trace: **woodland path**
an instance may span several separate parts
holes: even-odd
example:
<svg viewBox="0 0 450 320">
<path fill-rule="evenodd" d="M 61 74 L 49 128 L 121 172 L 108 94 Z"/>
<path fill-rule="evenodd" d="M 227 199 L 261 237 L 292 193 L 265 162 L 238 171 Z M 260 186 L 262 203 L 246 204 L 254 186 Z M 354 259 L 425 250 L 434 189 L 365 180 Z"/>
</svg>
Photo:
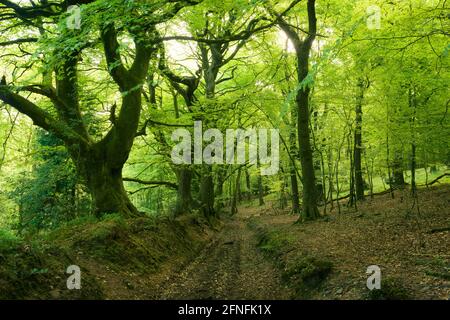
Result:
<svg viewBox="0 0 450 320">
<path fill-rule="evenodd" d="M 232 219 L 227 220 L 224 226 L 211 243 L 202 250 L 199 255 L 180 272 L 167 281 L 165 288 L 158 299 L 202 299 L 210 300 L 221 299 L 234 300 L 247 299 L 251 300 L 288 299 L 291 295 L 290 290 L 281 283 L 280 273 L 270 261 L 263 256 L 256 246 L 257 242 L 254 231 L 248 227 L 246 219 L 251 214 L 250 210 L 241 207 L 238 214 Z"/>
</svg>

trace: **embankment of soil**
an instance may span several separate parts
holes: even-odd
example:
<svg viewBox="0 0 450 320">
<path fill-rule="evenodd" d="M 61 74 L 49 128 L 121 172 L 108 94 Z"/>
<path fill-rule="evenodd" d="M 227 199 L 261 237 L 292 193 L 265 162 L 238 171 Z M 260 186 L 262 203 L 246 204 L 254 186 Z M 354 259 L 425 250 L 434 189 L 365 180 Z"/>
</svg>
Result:
<svg viewBox="0 0 450 320">
<path fill-rule="evenodd" d="M 158 294 L 166 276 L 197 255 L 213 234 L 213 229 L 219 225 L 216 221 L 215 226 L 196 216 L 190 215 L 178 219 L 152 218 L 124 219 L 116 215 L 112 215 L 100 220 L 89 219 L 73 221 L 65 226 L 46 234 L 37 235 L 32 239 L 16 241 L 0 247 L 0 299 L 151 299 Z M 70 265 L 80 266 L 82 290 L 67 290 L 67 280 L 70 275 L 65 272 Z"/>
</svg>

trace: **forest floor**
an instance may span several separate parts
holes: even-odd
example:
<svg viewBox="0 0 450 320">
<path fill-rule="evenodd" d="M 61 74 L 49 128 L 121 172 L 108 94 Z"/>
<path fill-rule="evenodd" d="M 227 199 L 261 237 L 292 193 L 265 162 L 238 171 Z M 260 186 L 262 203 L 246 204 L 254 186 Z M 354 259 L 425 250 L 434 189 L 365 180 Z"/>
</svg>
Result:
<svg viewBox="0 0 450 320">
<path fill-rule="evenodd" d="M 340 214 L 335 206 L 324 218 L 314 222 L 295 224 L 297 217 L 289 214 L 289 207 L 284 210 L 276 209 L 273 202 L 258 208 L 251 204 L 240 206 L 237 216 L 223 220 L 223 227 L 197 257 L 188 263 L 176 273 L 168 276 L 155 298 L 162 299 L 403 299 L 450 299 L 450 185 L 428 189 L 420 189 L 417 204 L 409 195 L 409 191 L 396 191 L 393 198 L 388 194 L 364 201 L 358 205 L 358 210 L 346 207 L 343 201 Z M 370 293 L 366 285 L 367 277 L 366 270 L 369 265 L 378 265 L 382 273 L 382 290 Z"/>
<path fill-rule="evenodd" d="M 317 221 L 300 224 L 295 224 L 297 217 L 289 214 L 289 208 L 280 211 L 271 202 L 262 207 L 256 207 L 251 204 L 240 206 L 238 215 L 225 221 L 223 228 L 209 245 L 192 261 L 185 266 L 180 272 L 169 277 L 158 299 L 406 299 L 450 299 L 450 185 L 419 190 L 418 202 L 414 203 L 407 190 L 394 192 L 394 199 L 388 194 L 369 199 L 358 205 L 358 210 L 346 207 L 342 200 L 340 214 L 335 206 L 327 216 Z M 382 290 L 371 292 L 367 289 L 367 268 L 372 265 L 380 266 L 382 278 Z"/>
<path fill-rule="evenodd" d="M 187 215 L 175 220 L 164 218 L 145 218 L 126 220 L 114 216 L 98 221 L 79 221 L 33 240 L 16 243 L 0 248 L 0 298 L 11 299 L 242 299 L 449 299 L 450 292 L 450 185 L 418 190 L 418 204 L 413 202 L 407 191 L 396 191 L 394 200 L 389 193 L 358 204 L 358 210 L 346 207 L 342 200 L 340 213 L 336 206 L 318 221 L 296 224 L 298 217 L 291 214 L 289 208 L 279 209 L 276 203 L 267 201 L 267 205 L 259 207 L 251 203 L 240 205 L 237 215 L 208 222 L 194 215 Z M 66 287 L 66 267 L 74 264 L 80 266 L 82 271 L 82 289 L 69 291 Z M 370 293 L 366 286 L 367 277 L 366 270 L 371 265 L 379 265 L 382 275 L 382 290 Z"/>
<path fill-rule="evenodd" d="M 231 219 L 227 219 L 223 228 L 209 245 L 190 263 L 179 273 L 170 278 L 158 299 L 230 299 L 234 300 L 245 299 L 256 300 L 289 299 L 291 295 L 291 291 L 287 286 L 282 284 L 280 271 L 276 269 L 271 261 L 267 260 L 257 246 L 257 238 L 254 230 L 250 229 L 246 221 L 245 210 L 241 210 L 239 214 Z"/>
<path fill-rule="evenodd" d="M 288 214 L 288 210 L 275 210 L 268 206 L 262 210 L 246 208 L 253 211 L 252 223 L 259 232 L 263 245 L 261 249 L 274 257 L 282 268 L 289 267 L 289 262 L 308 256 L 332 263 L 332 269 L 323 283 L 306 298 L 313 299 L 450 299 L 450 185 L 419 190 L 417 203 L 409 196 L 409 190 L 396 191 L 393 199 L 390 194 L 375 197 L 358 204 L 358 209 L 344 207 L 345 202 L 341 202 L 341 214 L 335 206 L 331 213 L 329 206 L 327 216 L 317 221 L 299 224 L 295 224 L 297 217 Z M 381 268 L 381 291 L 376 294 L 369 293 L 366 284 L 368 276 L 365 270 L 373 264 Z"/>
</svg>

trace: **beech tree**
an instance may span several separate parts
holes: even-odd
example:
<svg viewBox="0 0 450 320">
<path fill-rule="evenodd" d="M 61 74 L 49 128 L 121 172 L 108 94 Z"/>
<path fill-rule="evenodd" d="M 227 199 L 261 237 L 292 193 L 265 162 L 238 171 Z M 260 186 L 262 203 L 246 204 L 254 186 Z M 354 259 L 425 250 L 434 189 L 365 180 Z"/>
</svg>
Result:
<svg viewBox="0 0 450 320">
<path fill-rule="evenodd" d="M 295 28 L 290 25 L 285 19 L 280 18 L 278 23 L 280 27 L 286 34 L 291 41 L 295 49 L 297 60 L 297 78 L 298 84 L 297 88 L 298 92 L 296 96 L 297 110 L 298 145 L 303 177 L 303 200 L 301 216 L 303 220 L 312 220 L 318 218 L 319 214 L 317 200 L 316 179 L 313 161 L 313 154 L 311 145 L 310 122 L 310 107 L 309 103 L 310 95 L 310 84 L 308 83 L 309 67 L 309 58 L 311 51 L 312 45 L 316 37 L 317 29 L 317 21 L 315 5 L 315 0 L 307 0 L 307 7 L 308 31 L 303 39 Z"/>
<path fill-rule="evenodd" d="M 43 31 L 43 35 L 59 44 L 69 44 L 64 47 L 57 47 L 49 52 L 43 52 L 45 59 L 54 59 L 53 70 L 47 71 L 55 75 L 53 83 L 35 83 L 24 85 L 4 81 L 0 87 L 0 99 L 32 119 L 34 124 L 52 133 L 64 142 L 79 173 L 84 179 L 91 193 L 97 214 L 117 212 L 127 216 L 134 216 L 140 214 L 129 199 L 123 185 L 122 170 L 128 158 L 139 128 L 142 105 L 142 88 L 148 74 L 150 62 L 157 50 L 159 41 L 155 31 L 156 25 L 173 17 L 185 6 L 197 4 L 196 1 L 127 2 L 125 6 L 123 1 L 92 1 L 80 0 L 49 4 L 42 1 L 38 6 L 32 2 L 28 6 L 6 1 L 1 2 L 7 9 L 7 15 L 11 22 L 37 27 Z M 78 83 L 78 68 L 84 49 L 95 46 L 97 42 L 101 43 L 108 70 L 117 87 L 121 97 L 121 104 L 116 117 L 116 106 L 110 107 L 112 128 L 99 140 L 95 139 L 89 134 L 88 125 L 83 115 L 79 97 L 81 89 Z M 72 46 L 69 40 L 77 37 L 79 31 L 69 29 L 64 24 L 65 19 L 64 10 L 71 5 L 83 5 L 82 27 L 90 37 L 85 37 L 82 42 Z M 130 37 L 134 44 L 133 61 L 127 67 L 121 54 L 121 47 L 118 37 L 122 34 Z M 49 100 L 52 105 L 51 111 L 42 107 L 32 99 L 22 96 L 24 92 L 42 96 Z M 59 23 L 63 30 L 55 34 L 46 31 L 43 22 L 47 17 L 51 23 Z M 15 39 L 13 44 L 38 41 L 40 39 Z M 92 29 L 98 30 L 95 35 Z"/>
</svg>

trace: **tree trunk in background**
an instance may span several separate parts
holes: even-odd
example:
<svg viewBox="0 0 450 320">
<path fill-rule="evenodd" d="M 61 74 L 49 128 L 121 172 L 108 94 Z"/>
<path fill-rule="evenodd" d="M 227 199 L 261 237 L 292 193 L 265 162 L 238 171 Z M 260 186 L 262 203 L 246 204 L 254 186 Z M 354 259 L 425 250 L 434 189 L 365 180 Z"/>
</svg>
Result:
<svg viewBox="0 0 450 320">
<path fill-rule="evenodd" d="M 291 190 L 292 214 L 300 214 L 299 190 L 297 173 L 295 163 L 296 159 L 298 159 L 297 136 L 297 130 L 296 126 L 297 122 L 297 111 L 293 107 L 291 113 L 290 126 L 291 128 L 289 137 L 290 151 L 291 155 L 290 160 L 289 172 L 290 176 Z"/>
<path fill-rule="evenodd" d="M 220 212 L 225 206 L 224 191 L 224 185 L 227 171 L 226 170 L 223 166 L 219 166 L 216 173 L 217 181 L 215 191 L 215 210 L 216 212 Z"/>
<path fill-rule="evenodd" d="M 373 194 L 373 171 L 374 173 L 373 164 L 373 159 L 371 159 L 371 164 L 369 167 L 369 163 L 367 157 L 367 153 L 365 152 L 364 151 L 365 165 L 368 178 L 369 190 L 370 194 L 370 198 L 373 199 L 374 195 Z"/>
<path fill-rule="evenodd" d="M 181 77 L 172 72 L 166 64 L 166 59 L 164 50 L 160 51 L 159 67 L 160 71 L 165 75 L 173 87 L 172 92 L 175 116 L 176 120 L 180 118 L 180 110 L 178 102 L 178 94 L 182 97 L 185 103 L 187 109 L 191 111 L 195 103 L 195 98 L 194 94 L 200 82 L 200 75 L 196 74 L 192 76 Z M 174 166 L 173 168 L 177 176 L 178 182 L 178 187 L 177 202 L 175 210 L 175 215 L 177 215 L 188 212 L 197 204 L 192 195 L 192 177 L 194 172 L 194 168 L 188 168 L 181 166 Z M 155 86 L 153 83 L 153 77 L 149 79 L 148 84 L 151 93 L 150 102 L 156 105 L 156 97 Z"/>
<path fill-rule="evenodd" d="M 236 179 L 236 189 L 237 201 L 239 204 L 242 200 L 242 191 L 241 184 L 242 168 L 238 169 L 238 175 Z"/>
<path fill-rule="evenodd" d="M 263 188 L 262 177 L 259 173 L 258 178 L 258 192 L 259 206 L 263 206 L 264 204 L 264 193 Z"/>
<path fill-rule="evenodd" d="M 240 188 L 241 172 L 241 168 L 239 168 L 238 171 L 238 173 L 236 177 L 235 186 L 232 200 L 231 209 L 231 214 L 233 215 L 237 213 L 238 211 L 237 206 L 240 200 Z"/>
<path fill-rule="evenodd" d="M 413 109 L 412 114 L 410 121 L 411 139 L 411 194 L 413 197 L 417 197 L 416 190 L 416 140 L 415 125 L 416 111 L 416 107 L 415 94 L 412 86 L 409 90 L 409 107 Z M 427 169 L 425 166 L 425 172 Z"/>
<path fill-rule="evenodd" d="M 349 199 L 348 204 L 350 207 L 355 206 L 356 208 L 356 204 L 355 183 L 355 176 L 354 155 L 354 147 L 351 140 L 352 133 L 351 131 L 348 135 L 347 140 L 347 148 L 350 162 L 349 179 Z M 350 130 L 352 130 L 351 127 Z"/>
<path fill-rule="evenodd" d="M 297 99 L 299 110 L 298 127 L 298 131 L 300 158 L 302 168 L 303 182 L 303 209 L 302 216 L 304 220 L 313 220 L 319 217 L 319 214 L 317 204 L 316 180 L 315 171 L 313 163 L 313 156 L 311 147 L 309 125 L 309 111 L 308 107 L 309 103 L 309 89 L 304 89 L 299 95 Z"/>
<path fill-rule="evenodd" d="M 200 188 L 199 192 L 200 194 L 200 199 L 201 205 L 200 203 L 202 213 L 206 216 L 211 216 L 215 215 L 214 202 L 215 198 L 214 189 L 213 177 L 212 172 L 212 167 L 205 165 L 202 169 L 201 177 L 200 182 Z"/>
<path fill-rule="evenodd" d="M 415 142 L 412 142 L 411 145 L 411 192 L 412 196 L 416 196 L 416 152 L 416 146 Z"/>
<path fill-rule="evenodd" d="M 188 168 L 182 168 L 177 170 L 176 171 L 178 183 L 177 200 L 175 210 L 175 215 L 179 215 L 185 213 L 187 213 L 191 211 L 193 207 L 193 200 L 191 192 L 192 170 Z"/>
<path fill-rule="evenodd" d="M 396 151 L 394 154 L 394 159 L 392 163 L 391 162 L 392 175 L 392 179 L 391 184 L 393 189 L 402 189 L 404 188 L 406 184 L 404 179 L 403 164 L 403 156 L 401 152 L 402 151 Z"/>
<path fill-rule="evenodd" d="M 296 168 L 291 167 L 290 172 L 291 189 L 292 193 L 292 211 L 294 214 L 298 214 L 300 212 L 299 199 L 298 183 L 297 176 L 295 169 Z"/>
<path fill-rule="evenodd" d="M 316 179 L 313 161 L 313 156 L 310 139 L 309 120 L 309 89 L 307 88 L 301 90 L 297 97 L 298 113 L 298 132 L 299 146 L 300 160 L 302 168 L 303 184 L 303 201 L 302 220 L 313 220 L 319 217 L 319 213 L 317 205 Z"/>
<path fill-rule="evenodd" d="M 251 178 L 247 167 L 245 167 L 245 170 L 246 186 L 247 200 L 251 200 Z"/>
<path fill-rule="evenodd" d="M 203 72 L 203 76 L 205 81 L 205 96 L 207 102 L 213 102 L 215 98 L 216 81 L 220 67 L 222 66 L 223 58 L 221 51 L 221 44 L 202 44 L 199 45 L 201 56 Z M 213 177 L 213 167 L 204 165 L 201 171 L 200 186 L 200 203 L 202 211 L 205 216 L 212 216 L 216 213 L 214 208 L 215 196 Z M 210 125 L 215 126 L 214 122 L 206 124 L 206 119 L 202 119 L 204 125 Z M 208 55 L 210 51 L 211 55 Z"/>
<path fill-rule="evenodd" d="M 331 200 L 331 206 L 332 210 L 334 208 L 333 195 L 334 188 L 333 181 L 333 162 L 331 146 L 328 146 L 327 154 L 328 174 L 328 194 L 326 198 L 325 209 L 323 210 L 326 210 L 326 203 Z"/>
<path fill-rule="evenodd" d="M 280 204 L 280 209 L 282 209 L 282 210 L 286 208 L 288 204 L 288 198 L 286 193 L 286 189 L 288 185 L 288 182 L 284 176 L 282 183 L 280 193 L 280 200 L 279 198 Z"/>
<path fill-rule="evenodd" d="M 405 187 L 405 183 L 403 169 L 403 151 L 401 146 L 396 145 L 395 140 L 395 136 L 391 139 L 390 130 L 390 124 L 394 122 L 391 118 L 390 114 L 393 113 L 395 114 L 395 110 L 390 112 L 388 105 L 387 114 L 387 121 L 388 126 L 386 131 L 387 135 L 386 140 L 387 162 L 389 179 L 389 183 L 391 195 L 392 198 L 394 198 L 394 189 L 402 189 Z M 391 154 L 393 154 L 393 159 L 391 158 Z"/>
<path fill-rule="evenodd" d="M 309 56 L 311 52 L 312 45 L 316 37 L 317 25 L 315 6 L 315 0 L 308 0 L 307 4 L 308 20 L 308 34 L 304 40 L 301 40 L 295 28 L 294 28 L 281 18 L 279 20 L 279 25 L 293 43 L 296 52 L 297 60 L 297 68 L 298 92 L 296 97 L 297 109 L 297 124 L 299 148 L 299 155 L 302 169 L 303 181 L 303 206 L 301 214 L 301 221 L 313 220 L 319 217 L 315 170 L 313 160 L 313 156 L 310 133 L 310 110 L 309 106 L 310 88 L 308 83 L 302 83 L 307 79 L 309 72 Z"/>
<path fill-rule="evenodd" d="M 313 159 L 316 181 L 316 195 L 318 204 L 324 201 L 325 199 L 324 185 L 322 180 L 317 178 L 318 177 L 323 176 L 323 168 L 321 162 L 322 154 L 318 147 L 314 138 L 316 134 L 320 128 L 318 118 L 319 114 L 317 111 L 313 111 L 310 107 L 310 112 L 313 116 L 313 124 L 310 126 L 313 131 L 311 140 L 312 140 Z"/>
<path fill-rule="evenodd" d="M 362 171 L 362 113 L 362 102 L 363 104 L 365 85 L 364 80 L 360 79 L 358 84 L 359 94 L 356 105 L 355 110 L 356 115 L 355 120 L 354 148 L 354 166 L 355 190 L 356 200 L 364 200 L 364 183 Z"/>
</svg>

